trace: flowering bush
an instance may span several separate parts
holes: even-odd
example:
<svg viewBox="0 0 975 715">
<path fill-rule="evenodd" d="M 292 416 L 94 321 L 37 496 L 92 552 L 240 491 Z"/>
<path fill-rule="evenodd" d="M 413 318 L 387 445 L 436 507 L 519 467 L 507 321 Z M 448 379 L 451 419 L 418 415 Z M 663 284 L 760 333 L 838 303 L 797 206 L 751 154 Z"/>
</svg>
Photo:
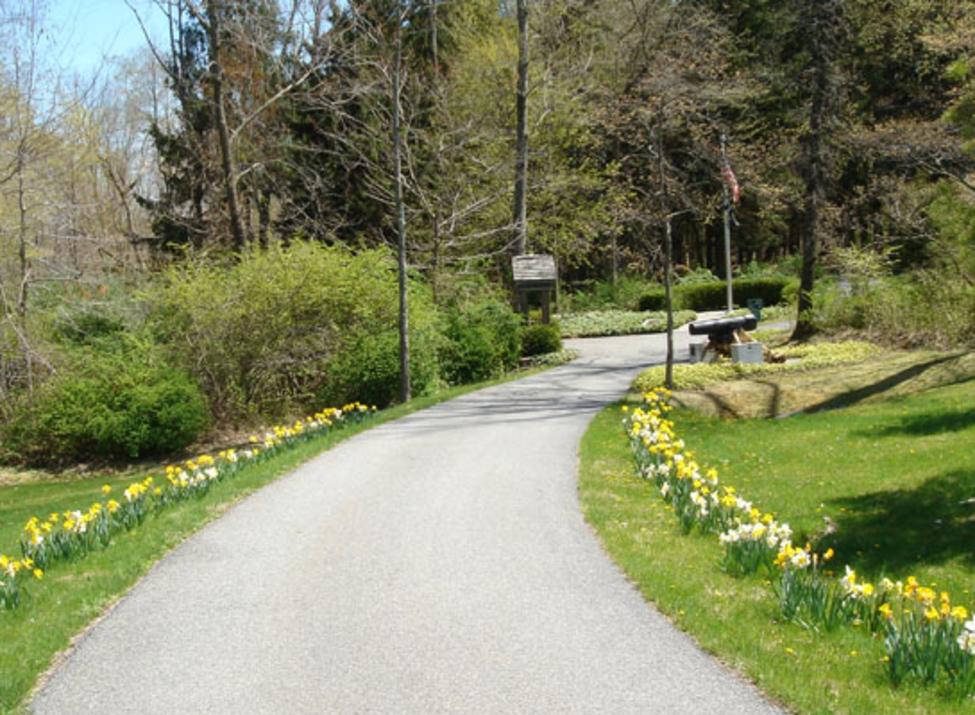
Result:
<svg viewBox="0 0 975 715">
<path fill-rule="evenodd" d="M 289 425 L 274 426 L 261 435 L 251 435 L 248 448 L 223 450 L 214 456 L 204 454 L 177 465 L 168 465 L 161 480 L 151 475 L 131 483 L 118 499 L 111 498 L 112 487 L 106 484 L 101 490 L 104 501 L 95 501 L 87 508 L 52 513 L 43 519 L 35 516 L 28 520 L 22 532 L 20 543 L 23 559 L 18 562 L 0 554 L 0 605 L 11 609 L 21 602 L 21 583 L 28 573 L 40 579 L 44 570 L 59 561 L 82 558 L 95 548 L 108 546 L 114 534 L 136 528 L 148 516 L 181 501 L 206 494 L 214 483 L 232 477 L 246 464 L 265 459 L 284 448 L 329 430 L 335 425 L 358 422 L 372 414 L 376 410 L 359 403 L 351 403 L 340 408 L 328 408 Z"/>
<path fill-rule="evenodd" d="M 686 532 L 696 529 L 705 534 L 717 534 L 724 551 L 721 564 L 726 572 L 739 576 L 766 570 L 783 617 L 811 629 L 831 630 L 852 623 L 883 635 L 886 652 L 884 661 L 887 677 L 894 686 L 908 680 L 928 685 L 946 681 L 953 692 L 965 697 L 975 694 L 975 620 L 964 606 L 952 605 L 950 594 L 920 585 L 913 576 L 900 583 L 885 578 L 877 585 L 862 580 L 848 565 L 838 580 L 825 566 L 835 555 L 832 548 L 819 555 L 809 543 L 801 547 L 793 545 L 791 528 L 738 495 L 734 487 L 720 485 L 717 470 L 701 468 L 676 434 L 674 422 L 668 419 L 670 391 L 655 387 L 644 394 L 645 406 L 631 410 L 624 405 L 624 422 L 640 476 L 652 480 Z"/>
</svg>

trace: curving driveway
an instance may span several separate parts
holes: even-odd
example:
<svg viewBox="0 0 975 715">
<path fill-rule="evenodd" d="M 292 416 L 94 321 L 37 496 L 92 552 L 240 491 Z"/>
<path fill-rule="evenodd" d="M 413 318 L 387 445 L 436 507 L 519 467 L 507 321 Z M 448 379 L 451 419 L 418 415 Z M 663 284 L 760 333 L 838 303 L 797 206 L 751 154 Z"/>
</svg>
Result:
<svg viewBox="0 0 975 715">
<path fill-rule="evenodd" d="M 640 366 L 663 359 L 661 335 L 574 341 L 583 356 L 570 365 L 464 396 L 354 437 L 252 496 L 165 557 L 114 610 L 82 639 L 31 703 L 37 713 L 235 713 L 416 712 L 757 713 L 776 711 L 758 692 L 701 651 L 646 604 L 604 554 L 580 513 L 576 489 L 577 445 L 593 413 L 622 394 Z"/>
</svg>

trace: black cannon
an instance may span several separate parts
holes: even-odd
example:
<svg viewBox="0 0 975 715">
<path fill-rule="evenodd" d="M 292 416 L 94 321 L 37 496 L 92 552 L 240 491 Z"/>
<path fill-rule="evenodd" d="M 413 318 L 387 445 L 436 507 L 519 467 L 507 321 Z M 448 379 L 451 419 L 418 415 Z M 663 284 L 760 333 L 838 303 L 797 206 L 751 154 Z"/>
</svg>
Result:
<svg viewBox="0 0 975 715">
<path fill-rule="evenodd" d="M 754 330 L 757 326 L 757 320 L 754 315 L 739 316 L 692 322 L 689 326 L 689 334 L 694 335 L 707 335 L 710 342 L 715 343 L 730 343 L 734 341 L 736 332 L 740 330 Z"/>
<path fill-rule="evenodd" d="M 753 314 L 739 317 L 730 317 L 693 322 L 689 326 L 690 335 L 707 335 L 708 343 L 694 343 L 690 345 L 691 361 L 711 362 L 719 356 L 731 357 L 734 362 L 761 362 L 766 359 L 771 359 L 771 354 L 748 335 L 747 331 L 755 329 L 758 321 Z"/>
</svg>

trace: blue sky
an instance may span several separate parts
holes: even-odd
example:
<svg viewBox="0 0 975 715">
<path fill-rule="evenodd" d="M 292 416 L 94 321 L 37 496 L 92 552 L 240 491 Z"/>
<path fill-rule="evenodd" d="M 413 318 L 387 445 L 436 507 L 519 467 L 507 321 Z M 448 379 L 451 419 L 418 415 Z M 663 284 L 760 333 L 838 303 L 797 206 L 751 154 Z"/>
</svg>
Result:
<svg viewBox="0 0 975 715">
<path fill-rule="evenodd" d="M 105 55 L 125 55 L 145 45 L 145 40 L 135 16 L 123 0 L 50 0 L 48 16 L 51 30 L 63 48 L 62 63 L 82 75 L 88 74 L 98 66 Z M 139 11 L 153 35 L 162 40 L 165 36 L 165 25 L 160 14 L 149 0 L 131 0 L 131 4 Z"/>
</svg>

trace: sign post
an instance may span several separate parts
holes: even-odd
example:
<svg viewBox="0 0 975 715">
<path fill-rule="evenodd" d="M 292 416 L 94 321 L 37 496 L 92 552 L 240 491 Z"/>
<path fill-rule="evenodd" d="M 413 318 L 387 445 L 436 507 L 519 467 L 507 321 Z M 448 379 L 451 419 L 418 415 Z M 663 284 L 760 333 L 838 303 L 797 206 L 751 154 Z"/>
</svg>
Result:
<svg viewBox="0 0 975 715">
<path fill-rule="evenodd" d="M 549 323 L 551 319 L 551 310 L 550 306 L 551 298 L 557 287 L 557 271 L 554 257 L 550 255 L 535 255 L 529 254 L 512 257 L 512 272 L 518 310 L 524 314 L 527 320 L 530 294 L 537 294 L 541 296 L 542 319 L 543 323 Z"/>
</svg>

